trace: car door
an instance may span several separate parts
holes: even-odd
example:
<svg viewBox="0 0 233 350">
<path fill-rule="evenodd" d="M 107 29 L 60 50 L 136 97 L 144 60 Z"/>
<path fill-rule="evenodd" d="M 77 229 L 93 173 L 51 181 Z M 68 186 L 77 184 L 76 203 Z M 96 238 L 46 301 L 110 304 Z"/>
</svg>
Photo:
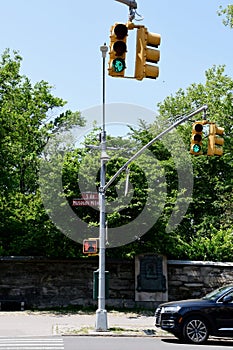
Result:
<svg viewBox="0 0 233 350">
<path fill-rule="evenodd" d="M 217 301 L 216 306 L 215 313 L 214 311 L 215 316 L 216 328 L 219 333 L 233 336 L 233 292 L 230 292 L 222 298 L 221 299 Z M 224 298 L 228 297 L 227 298 L 227 299 Z"/>
</svg>

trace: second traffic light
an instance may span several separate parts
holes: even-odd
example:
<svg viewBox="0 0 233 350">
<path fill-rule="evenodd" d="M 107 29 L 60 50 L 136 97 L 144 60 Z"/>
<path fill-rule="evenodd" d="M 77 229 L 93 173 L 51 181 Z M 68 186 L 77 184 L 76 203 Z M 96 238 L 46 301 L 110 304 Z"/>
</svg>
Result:
<svg viewBox="0 0 233 350">
<path fill-rule="evenodd" d="M 113 77 L 124 77 L 126 66 L 126 57 L 127 47 L 126 43 L 127 43 L 128 28 L 126 24 L 119 23 L 115 23 L 111 28 L 110 33 L 110 49 L 109 56 L 110 54 L 109 63 L 109 75 Z"/>
<path fill-rule="evenodd" d="M 224 144 L 224 140 L 222 136 L 224 132 L 224 128 L 218 127 L 217 127 L 215 123 L 210 123 L 209 129 L 208 142 L 208 148 L 207 155 L 210 156 L 218 155 L 219 156 L 223 155 L 223 151 L 222 146 Z"/>
<path fill-rule="evenodd" d="M 156 79 L 159 75 L 159 69 L 156 65 L 160 59 L 160 51 L 156 49 L 160 44 L 161 40 L 160 34 L 152 33 L 148 32 L 146 27 L 142 26 L 137 29 L 136 57 L 135 62 L 135 78 L 138 80 L 142 80 L 143 78 L 147 78 Z M 153 63 L 148 65 L 148 62 Z"/>
</svg>

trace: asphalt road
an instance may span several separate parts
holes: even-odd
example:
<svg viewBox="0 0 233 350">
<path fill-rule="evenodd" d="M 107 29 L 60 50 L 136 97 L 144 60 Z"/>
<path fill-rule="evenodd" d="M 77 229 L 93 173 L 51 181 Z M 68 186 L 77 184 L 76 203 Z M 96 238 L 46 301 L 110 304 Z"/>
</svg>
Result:
<svg viewBox="0 0 233 350">
<path fill-rule="evenodd" d="M 205 345 L 195 345 L 181 344 L 178 340 L 170 338 L 171 339 L 165 338 L 166 339 L 153 337 L 149 338 L 145 337 L 89 337 L 82 336 L 80 337 L 63 337 L 64 342 L 65 350 L 87 350 L 91 349 L 100 350 L 153 350 L 202 350 L 222 350 L 225 346 L 227 350 L 233 348 L 233 341 L 217 340 L 211 340 Z"/>
<path fill-rule="evenodd" d="M 194 345 L 182 344 L 174 338 L 153 337 L 123 336 L 78 336 L 44 336 L 37 337 L 33 336 L 13 337 L 0 337 L 0 349 L 9 350 L 87 350 L 91 349 L 100 350 L 133 350 L 191 350 L 198 349 L 203 350 L 219 350 L 224 348 L 233 349 L 233 340 L 220 340 L 210 339 L 206 345 Z"/>
</svg>

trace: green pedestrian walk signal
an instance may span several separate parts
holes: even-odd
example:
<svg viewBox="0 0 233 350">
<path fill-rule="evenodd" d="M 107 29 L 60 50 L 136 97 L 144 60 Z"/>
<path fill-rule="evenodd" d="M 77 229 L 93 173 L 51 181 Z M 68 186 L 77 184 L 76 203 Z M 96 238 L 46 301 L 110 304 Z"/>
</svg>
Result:
<svg viewBox="0 0 233 350">
<path fill-rule="evenodd" d="M 123 72 L 126 67 L 125 62 L 124 60 L 120 58 L 117 58 L 113 60 L 112 64 L 112 68 L 115 73 L 119 73 Z"/>
</svg>

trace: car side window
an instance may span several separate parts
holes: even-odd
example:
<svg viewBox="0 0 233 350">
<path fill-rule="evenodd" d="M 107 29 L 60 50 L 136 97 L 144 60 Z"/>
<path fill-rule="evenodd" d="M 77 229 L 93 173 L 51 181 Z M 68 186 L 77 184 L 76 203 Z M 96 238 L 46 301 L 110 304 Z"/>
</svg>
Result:
<svg viewBox="0 0 233 350">
<path fill-rule="evenodd" d="M 228 303 L 233 304 L 233 292 L 232 292 L 228 294 L 223 297 L 218 301 L 222 303 L 224 302 L 224 301 Z"/>
<path fill-rule="evenodd" d="M 232 297 L 231 298 L 231 302 L 230 300 L 229 303 L 233 303 L 233 292 L 231 292 L 228 296 Z"/>
</svg>

